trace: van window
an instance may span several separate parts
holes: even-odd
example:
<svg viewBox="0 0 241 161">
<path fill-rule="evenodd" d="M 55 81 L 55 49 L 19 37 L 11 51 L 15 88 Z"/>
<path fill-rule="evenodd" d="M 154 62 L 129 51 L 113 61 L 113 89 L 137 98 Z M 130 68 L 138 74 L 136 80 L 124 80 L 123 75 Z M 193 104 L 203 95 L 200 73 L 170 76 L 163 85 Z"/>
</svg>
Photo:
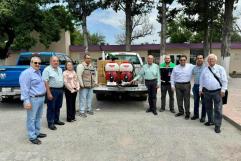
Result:
<svg viewBox="0 0 241 161">
<path fill-rule="evenodd" d="M 17 65 L 30 65 L 30 61 L 32 57 L 32 55 L 21 55 L 19 58 Z M 50 64 L 49 61 L 51 56 L 49 55 L 42 55 L 40 56 L 39 56 L 41 60 L 41 65 L 49 65 Z"/>
<path fill-rule="evenodd" d="M 114 56 L 118 59 L 116 60 L 128 60 L 128 61 L 133 63 L 134 64 L 140 64 L 140 61 L 137 55 L 116 55 Z"/>
</svg>

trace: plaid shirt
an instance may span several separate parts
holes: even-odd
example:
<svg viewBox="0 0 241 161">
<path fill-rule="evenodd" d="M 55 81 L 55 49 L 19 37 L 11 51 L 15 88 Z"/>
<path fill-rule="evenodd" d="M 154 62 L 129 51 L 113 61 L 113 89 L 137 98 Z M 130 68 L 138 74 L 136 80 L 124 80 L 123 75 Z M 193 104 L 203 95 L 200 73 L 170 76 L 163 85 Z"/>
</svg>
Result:
<svg viewBox="0 0 241 161">
<path fill-rule="evenodd" d="M 194 76 L 194 84 L 199 84 L 200 76 L 202 72 L 205 67 L 204 63 L 202 66 L 198 66 L 196 65 L 193 69 L 192 73 Z"/>
</svg>

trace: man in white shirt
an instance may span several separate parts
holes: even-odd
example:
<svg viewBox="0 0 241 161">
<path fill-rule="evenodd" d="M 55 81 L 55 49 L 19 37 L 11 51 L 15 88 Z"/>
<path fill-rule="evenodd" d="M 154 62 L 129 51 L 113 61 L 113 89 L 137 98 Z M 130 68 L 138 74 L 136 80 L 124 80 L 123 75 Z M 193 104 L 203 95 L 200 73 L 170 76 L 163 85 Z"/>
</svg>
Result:
<svg viewBox="0 0 241 161">
<path fill-rule="evenodd" d="M 191 84 L 190 82 L 192 78 L 192 71 L 194 67 L 194 65 L 185 62 L 187 61 L 187 55 L 182 55 L 179 60 L 180 64 L 175 67 L 171 75 L 171 84 L 173 92 L 175 89 L 176 91 L 176 95 L 179 113 L 178 113 L 174 116 L 178 117 L 184 115 L 184 111 L 183 104 L 184 101 L 185 110 L 185 114 L 186 114 L 185 118 L 187 121 L 190 117 L 190 96 Z"/>
<path fill-rule="evenodd" d="M 199 91 L 200 95 L 204 93 L 204 98 L 207 112 L 208 116 L 208 122 L 204 125 L 211 126 L 214 120 L 215 130 L 216 133 L 220 133 L 222 131 L 220 130 L 222 119 L 222 99 L 225 95 L 225 91 L 227 90 L 227 83 L 228 85 L 227 75 L 225 69 L 221 66 L 216 64 L 217 60 L 217 56 L 211 53 L 208 57 L 208 64 L 209 66 L 204 68 L 200 77 L 200 84 Z M 213 116 L 213 104 L 214 106 L 214 119 Z M 217 78 L 214 77 L 216 76 Z"/>
</svg>

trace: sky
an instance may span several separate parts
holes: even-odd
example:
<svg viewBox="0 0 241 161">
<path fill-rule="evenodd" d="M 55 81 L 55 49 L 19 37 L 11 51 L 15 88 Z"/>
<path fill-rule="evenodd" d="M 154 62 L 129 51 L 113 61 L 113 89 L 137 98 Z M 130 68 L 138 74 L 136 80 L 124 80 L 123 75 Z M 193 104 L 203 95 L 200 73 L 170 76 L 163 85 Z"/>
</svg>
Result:
<svg viewBox="0 0 241 161">
<path fill-rule="evenodd" d="M 116 36 L 119 34 L 123 33 L 124 31 L 121 26 L 125 20 L 125 15 L 123 11 L 116 12 L 111 9 L 104 10 L 100 9 L 98 9 L 92 13 L 87 19 L 88 30 L 92 33 L 99 33 L 105 36 L 106 43 L 111 44 L 116 44 Z M 158 12 L 156 8 L 155 8 L 149 13 L 148 17 L 151 24 L 152 22 L 154 29 L 153 34 L 144 38 L 140 38 L 140 39 L 134 41 L 134 44 L 149 43 L 160 43 L 160 40 L 159 33 L 161 29 L 161 25 L 156 21 Z M 240 17 L 237 21 L 238 24 L 241 29 L 241 0 L 239 0 L 236 10 L 234 12 L 234 16 Z M 174 2 L 171 7 L 176 7 L 180 6 L 178 4 Z"/>
</svg>

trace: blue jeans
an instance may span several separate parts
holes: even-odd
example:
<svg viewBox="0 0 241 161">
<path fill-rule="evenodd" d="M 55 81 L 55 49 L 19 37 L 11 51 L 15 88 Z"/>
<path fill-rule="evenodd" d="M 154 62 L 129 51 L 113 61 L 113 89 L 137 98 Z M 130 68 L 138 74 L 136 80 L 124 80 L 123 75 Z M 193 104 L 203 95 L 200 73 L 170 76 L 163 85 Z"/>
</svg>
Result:
<svg viewBox="0 0 241 161">
<path fill-rule="evenodd" d="M 53 100 L 50 101 L 49 99 L 47 102 L 47 117 L 48 125 L 54 124 L 55 122 L 59 121 L 60 112 L 61 106 L 62 108 L 63 96 L 63 89 L 60 88 L 60 89 L 51 88 L 51 93 L 53 97 Z"/>
<path fill-rule="evenodd" d="M 41 119 L 43 111 L 44 99 L 46 98 L 42 97 L 35 97 L 37 98 L 32 98 L 31 97 L 30 102 L 32 106 L 32 109 L 28 110 L 27 111 L 27 119 L 26 123 L 28 135 L 29 140 L 33 140 L 36 139 L 40 132 L 41 123 Z"/>
<path fill-rule="evenodd" d="M 80 89 L 79 94 L 79 99 L 80 113 L 84 113 L 86 111 L 90 111 L 94 110 L 92 108 L 92 102 L 93 92 L 93 88 L 82 88 L 84 89 Z M 87 109 L 86 107 L 87 105 Z"/>
<path fill-rule="evenodd" d="M 199 105 L 200 101 L 199 88 L 199 84 L 194 84 L 192 91 L 193 91 L 194 101 L 194 116 L 199 117 Z M 201 96 L 202 105 L 201 118 L 205 119 L 206 115 L 206 110 L 204 98 L 205 97 Z"/>
</svg>

